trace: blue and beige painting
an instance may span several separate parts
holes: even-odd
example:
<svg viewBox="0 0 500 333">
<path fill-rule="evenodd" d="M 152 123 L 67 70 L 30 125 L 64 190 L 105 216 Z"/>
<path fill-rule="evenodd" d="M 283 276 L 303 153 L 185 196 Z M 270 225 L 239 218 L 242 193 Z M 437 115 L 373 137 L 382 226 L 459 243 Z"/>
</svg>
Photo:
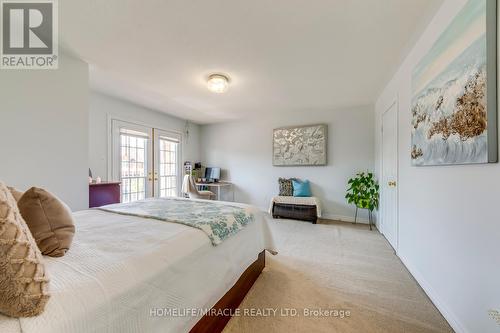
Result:
<svg viewBox="0 0 500 333">
<path fill-rule="evenodd" d="M 413 98 L 411 107 L 412 117 L 412 147 L 411 152 L 412 164 L 417 166 L 426 165 L 488 163 L 486 76 L 487 49 L 486 44 L 486 0 L 470 0 L 453 20 L 427 54 L 414 69 L 412 77 Z"/>
</svg>

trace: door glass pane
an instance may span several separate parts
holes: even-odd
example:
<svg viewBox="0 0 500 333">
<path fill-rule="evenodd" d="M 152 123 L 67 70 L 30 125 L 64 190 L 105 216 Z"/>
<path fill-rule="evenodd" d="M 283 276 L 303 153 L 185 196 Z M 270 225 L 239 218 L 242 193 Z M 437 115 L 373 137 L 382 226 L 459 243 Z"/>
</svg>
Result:
<svg viewBox="0 0 500 333">
<path fill-rule="evenodd" d="M 120 176 L 122 181 L 121 192 L 121 197 L 123 203 L 144 199 L 146 196 L 146 184 L 147 180 L 146 172 L 147 164 L 146 166 L 147 157 L 146 155 L 148 139 L 147 134 L 138 132 L 131 133 L 132 131 L 126 130 L 122 130 L 120 134 L 120 138 L 121 164 Z"/>
<path fill-rule="evenodd" d="M 179 143 L 171 140 L 173 139 L 164 138 L 160 137 L 159 140 L 159 185 L 160 189 L 159 194 L 160 197 L 171 197 L 179 195 L 177 187 L 178 181 L 178 149 Z"/>
</svg>

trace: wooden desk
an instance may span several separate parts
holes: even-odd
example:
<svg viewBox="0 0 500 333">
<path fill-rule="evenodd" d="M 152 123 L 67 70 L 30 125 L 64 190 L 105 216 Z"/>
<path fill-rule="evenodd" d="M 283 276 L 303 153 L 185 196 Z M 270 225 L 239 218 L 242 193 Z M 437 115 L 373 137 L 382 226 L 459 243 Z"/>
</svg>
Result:
<svg viewBox="0 0 500 333">
<path fill-rule="evenodd" d="M 212 192 L 212 189 L 216 189 L 217 200 L 220 201 L 221 199 L 221 190 L 223 189 L 227 189 L 231 190 L 232 194 L 232 200 L 234 203 L 234 191 L 233 184 L 229 182 L 224 181 L 221 181 L 217 182 L 210 183 L 196 182 L 195 184 L 199 190 L 200 187 L 208 187 Z"/>
<path fill-rule="evenodd" d="M 120 203 L 120 199 L 121 195 L 120 190 L 120 186 L 121 182 L 103 182 L 99 183 L 93 183 L 89 184 L 89 208 L 98 207 L 110 204 Z"/>
</svg>

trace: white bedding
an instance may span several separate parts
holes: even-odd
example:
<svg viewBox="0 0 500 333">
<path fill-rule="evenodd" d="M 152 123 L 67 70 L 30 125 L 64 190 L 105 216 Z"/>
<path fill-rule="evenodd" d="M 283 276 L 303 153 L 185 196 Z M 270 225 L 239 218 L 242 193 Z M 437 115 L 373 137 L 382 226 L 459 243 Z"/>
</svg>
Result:
<svg viewBox="0 0 500 333">
<path fill-rule="evenodd" d="M 76 227 L 75 237 L 70 251 L 62 258 L 45 257 L 50 280 L 51 297 L 43 314 L 37 317 L 16 319 L 0 315 L 0 332 L 50 333 L 63 332 L 188 332 L 201 317 L 190 316 L 186 317 L 151 316 L 151 309 L 158 308 L 190 309 L 195 308 L 210 308 L 230 289 L 248 266 L 257 259 L 257 254 L 266 249 L 275 251 L 265 214 L 253 208 L 255 220 L 238 233 L 214 248 L 206 235 L 200 230 L 179 224 L 116 214 L 97 210 L 88 210 L 75 213 Z"/>
</svg>

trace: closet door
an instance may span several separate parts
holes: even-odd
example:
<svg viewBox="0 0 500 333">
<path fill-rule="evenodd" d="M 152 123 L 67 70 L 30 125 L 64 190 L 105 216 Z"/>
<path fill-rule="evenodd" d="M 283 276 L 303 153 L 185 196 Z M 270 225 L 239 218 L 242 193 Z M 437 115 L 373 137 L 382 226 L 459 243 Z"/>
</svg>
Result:
<svg viewBox="0 0 500 333">
<path fill-rule="evenodd" d="M 398 217 L 398 142 L 398 105 L 396 101 L 382 116 L 382 156 L 381 213 L 382 220 L 381 231 L 394 249 L 396 252 L 398 249 L 399 230 Z"/>
</svg>

